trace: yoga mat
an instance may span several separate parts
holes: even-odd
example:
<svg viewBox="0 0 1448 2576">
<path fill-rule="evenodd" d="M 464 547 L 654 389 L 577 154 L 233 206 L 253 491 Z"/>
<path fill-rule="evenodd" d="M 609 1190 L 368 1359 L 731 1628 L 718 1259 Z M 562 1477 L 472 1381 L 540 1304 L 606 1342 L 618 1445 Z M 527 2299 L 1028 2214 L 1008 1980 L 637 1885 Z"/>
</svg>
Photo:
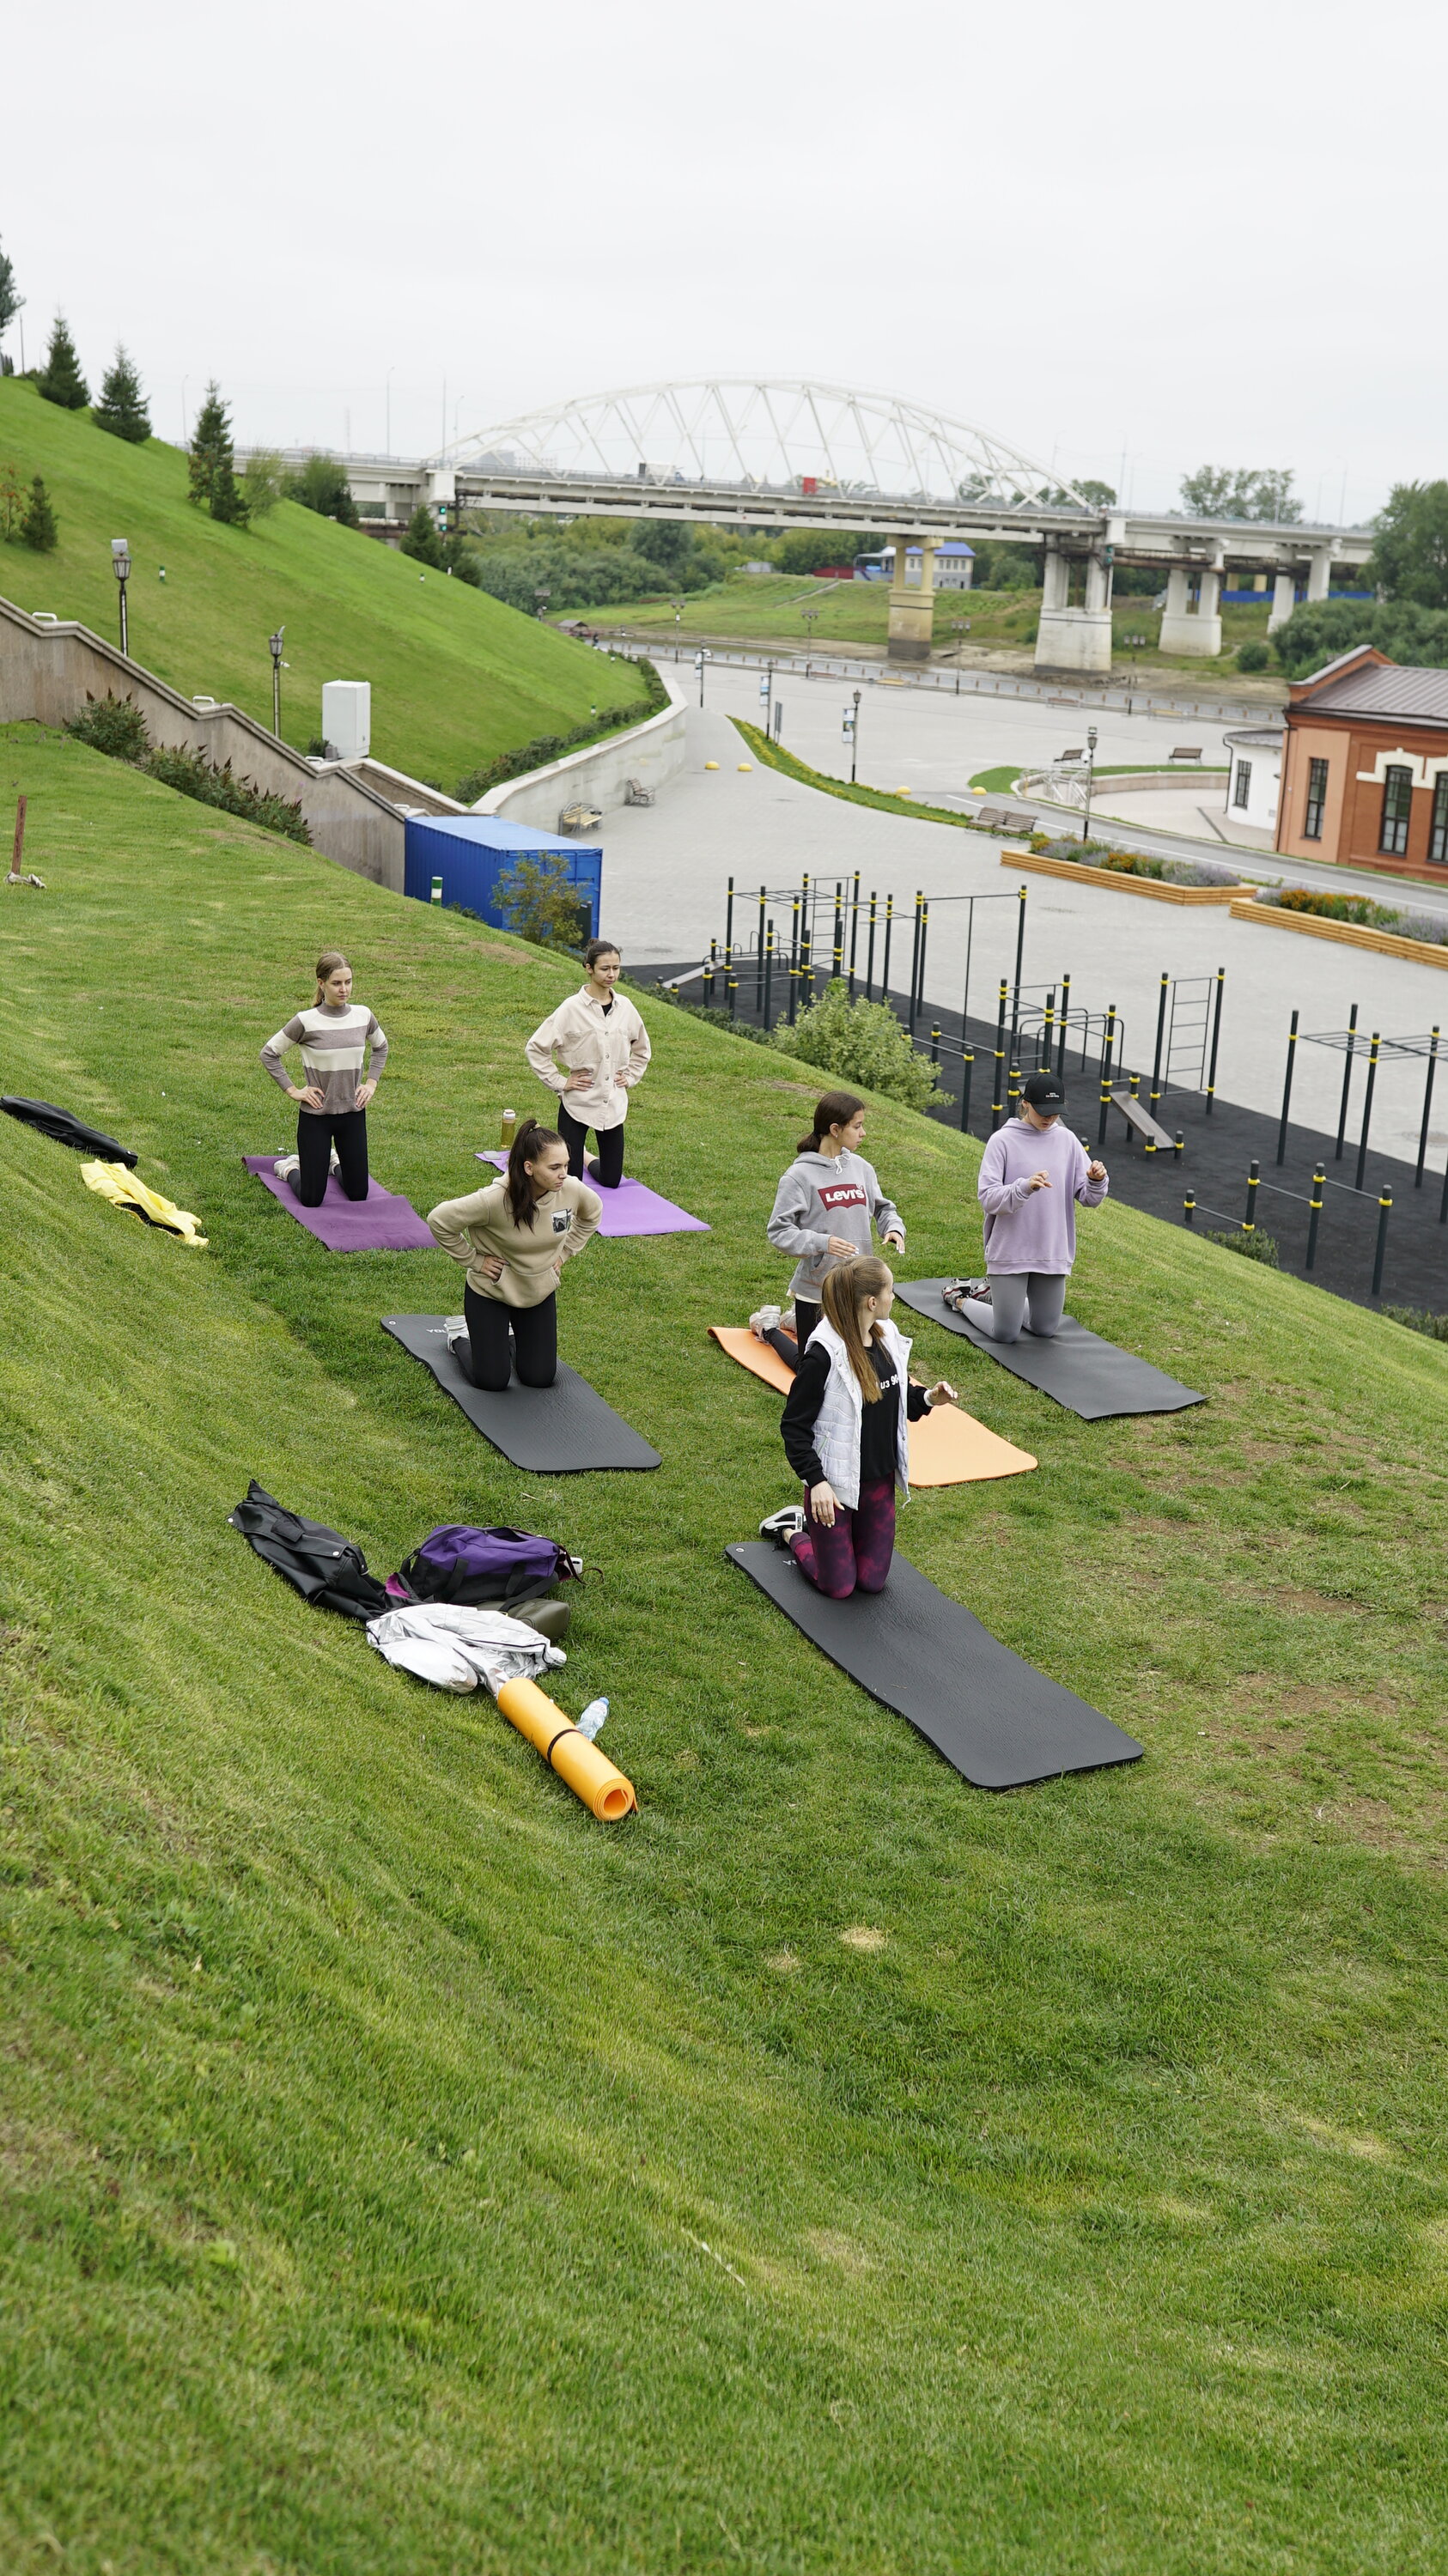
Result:
<svg viewBox="0 0 1448 2576">
<path fill-rule="evenodd" d="M 505 1682 L 497 1694 L 498 1709 L 525 1737 L 600 1821 L 618 1821 L 638 1806 L 632 1784 L 532 1680 L 525 1677 Z"/>
<path fill-rule="evenodd" d="M 667 1200 L 638 1181 L 625 1177 L 614 1191 L 598 1187 L 596 1193 L 602 1202 L 603 1213 L 598 1231 L 601 1237 L 647 1236 L 686 1231 L 709 1231 L 707 1224 Z M 476 1158 L 504 1170 L 508 1156 L 498 1150 L 479 1151 Z"/>
<path fill-rule="evenodd" d="M 792 1557 L 766 1540 L 729 1545 L 724 1552 L 826 1656 L 882 1704 L 904 1716 L 971 1785 L 998 1790 L 1025 1786 L 1061 1775 L 1136 1761 L 1144 1748 L 1091 1706 L 1006 1648 L 962 1605 L 947 1597 L 897 1552 L 884 1592 L 831 1601 L 814 1588 Z"/>
<path fill-rule="evenodd" d="M 944 1304 L 941 1279 L 896 1284 L 896 1296 L 919 1315 L 968 1341 L 973 1347 L 1084 1420 L 1173 1412 L 1208 1400 L 1138 1357 L 1104 1340 L 1065 1314 L 1054 1338 L 1037 1340 L 1024 1333 L 1017 1344 L 995 1343 Z"/>
<path fill-rule="evenodd" d="M 572 1369 L 560 1361 L 554 1386 L 548 1389 L 521 1387 L 515 1375 L 506 1392 L 479 1391 L 463 1373 L 448 1349 L 443 1316 L 403 1315 L 382 1318 L 383 1327 L 431 1371 L 442 1391 L 456 1402 L 476 1429 L 517 1467 L 536 1474 L 658 1469 L 662 1458 Z"/>
<path fill-rule="evenodd" d="M 936 1408 L 921 1420 L 909 1425 L 909 1473 L 912 1490 L 989 1480 L 1034 1470 L 1038 1460 L 998 1436 L 957 1406 Z M 709 1327 L 710 1334 L 727 1355 L 785 1396 L 793 1385 L 793 1374 L 780 1355 L 746 1328 Z"/>
<path fill-rule="evenodd" d="M 277 1156 L 245 1156 L 244 1164 L 286 1211 L 326 1247 L 335 1251 L 437 1249 L 430 1230 L 405 1197 L 391 1195 L 373 1177 L 365 1201 L 347 1200 L 335 1176 L 329 1176 L 324 1199 L 317 1208 L 303 1207 L 287 1181 L 278 1179 L 271 1167 Z"/>
</svg>

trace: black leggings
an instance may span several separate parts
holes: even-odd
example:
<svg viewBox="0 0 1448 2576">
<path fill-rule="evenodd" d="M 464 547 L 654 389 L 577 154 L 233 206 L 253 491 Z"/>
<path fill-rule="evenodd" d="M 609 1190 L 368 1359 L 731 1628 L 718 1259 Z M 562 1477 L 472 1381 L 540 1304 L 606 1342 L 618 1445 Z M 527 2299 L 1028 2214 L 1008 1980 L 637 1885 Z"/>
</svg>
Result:
<svg viewBox="0 0 1448 2576">
<path fill-rule="evenodd" d="M 821 1306 L 795 1298 L 796 1336 L 793 1340 L 778 1327 L 767 1333 L 764 1338 L 792 1371 L 797 1371 L 801 1355 L 820 1318 Z"/>
<path fill-rule="evenodd" d="M 319 1207 L 324 1200 L 330 1167 L 330 1145 L 336 1143 L 341 1189 L 348 1200 L 363 1201 L 368 1197 L 369 1185 L 366 1115 L 364 1109 L 333 1117 L 323 1113 L 301 1110 L 298 1117 L 297 1151 L 300 1165 L 293 1186 L 302 1206 Z"/>
<path fill-rule="evenodd" d="M 508 1388 L 514 1363 L 520 1385 L 545 1389 L 554 1385 L 557 1365 L 556 1294 L 552 1294 L 533 1308 L 512 1308 L 498 1300 L 483 1297 L 467 1285 L 464 1295 L 464 1311 L 468 1329 L 468 1373 L 479 1390 L 501 1392 Z"/>
<path fill-rule="evenodd" d="M 623 1176 L 625 1126 L 621 1120 L 615 1127 L 594 1131 L 596 1142 L 596 1180 L 602 1188 L 617 1189 Z M 580 1179 L 585 1176 L 585 1149 L 588 1127 L 574 1118 L 566 1107 L 560 1107 L 558 1123 L 559 1133 L 569 1151 L 569 1174 Z"/>
</svg>

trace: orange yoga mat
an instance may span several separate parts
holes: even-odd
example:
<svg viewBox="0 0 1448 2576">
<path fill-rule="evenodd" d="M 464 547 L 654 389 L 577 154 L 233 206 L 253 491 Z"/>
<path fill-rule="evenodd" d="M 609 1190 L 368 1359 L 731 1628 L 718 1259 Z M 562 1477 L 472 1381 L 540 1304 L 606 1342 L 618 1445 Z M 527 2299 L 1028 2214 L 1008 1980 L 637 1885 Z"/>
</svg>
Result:
<svg viewBox="0 0 1448 2576">
<path fill-rule="evenodd" d="M 600 1821 L 618 1821 L 638 1805 L 633 1785 L 531 1680 L 522 1678 L 505 1682 L 496 1695 L 500 1712 L 517 1728 Z"/>
<path fill-rule="evenodd" d="M 987 1428 L 957 1406 L 941 1406 L 909 1426 L 909 1472 L 912 1489 L 997 1479 L 1034 1470 L 1037 1460 Z M 730 1357 L 784 1396 L 793 1385 L 793 1373 L 769 1344 L 761 1342 L 748 1328 L 709 1327 L 710 1335 Z"/>
</svg>

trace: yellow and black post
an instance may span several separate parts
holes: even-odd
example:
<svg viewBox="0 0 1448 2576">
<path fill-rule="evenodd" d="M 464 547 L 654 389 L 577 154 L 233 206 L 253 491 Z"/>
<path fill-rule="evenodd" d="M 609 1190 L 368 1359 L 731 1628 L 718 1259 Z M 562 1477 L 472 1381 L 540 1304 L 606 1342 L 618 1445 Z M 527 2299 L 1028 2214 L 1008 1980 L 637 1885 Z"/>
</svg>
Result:
<svg viewBox="0 0 1448 2576">
<path fill-rule="evenodd" d="M 1315 1166 L 1312 1179 L 1312 1193 L 1309 1201 L 1310 1215 L 1304 1269 L 1310 1273 L 1315 1267 L 1320 1219 L 1323 1206 L 1323 1193 L 1326 1178 L 1324 1165 L 1319 1161 Z"/>
<path fill-rule="evenodd" d="M 1260 1186 L 1259 1163 L 1255 1158 L 1250 1164 L 1247 1184 L 1246 1205 L 1241 1230 L 1248 1235 L 1255 1234 L 1255 1210 L 1256 1196 Z"/>
<path fill-rule="evenodd" d="M 1381 1292 L 1389 1218 L 1392 1207 L 1392 1194 L 1390 1188 L 1384 1188 L 1379 1199 L 1379 1213 L 1371 1294 L 1375 1299 Z"/>
</svg>

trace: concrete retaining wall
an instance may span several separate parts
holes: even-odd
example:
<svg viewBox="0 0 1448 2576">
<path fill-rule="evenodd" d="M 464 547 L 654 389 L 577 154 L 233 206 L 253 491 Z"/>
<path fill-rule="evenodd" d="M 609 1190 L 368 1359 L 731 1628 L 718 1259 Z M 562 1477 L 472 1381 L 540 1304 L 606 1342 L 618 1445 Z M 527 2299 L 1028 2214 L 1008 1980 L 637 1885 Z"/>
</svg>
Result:
<svg viewBox="0 0 1448 2576">
<path fill-rule="evenodd" d="M 627 780 L 637 777 L 646 788 L 657 791 L 683 768 L 686 755 L 685 724 L 688 700 L 680 683 L 665 670 L 658 673 L 669 696 L 669 705 L 638 725 L 489 791 L 474 810 L 553 833 L 558 830 L 561 811 L 575 803 L 590 804 L 602 813 L 625 804 Z"/>
<path fill-rule="evenodd" d="M 405 825 L 401 814 L 372 786 L 344 766 L 317 768 L 231 704 L 196 705 L 77 622 L 37 619 L 0 598 L 0 722 L 34 721 L 56 728 L 83 711 L 88 696 L 130 698 L 144 717 L 154 744 L 200 750 L 218 768 L 230 761 L 235 774 L 265 792 L 299 802 L 317 849 L 348 869 L 399 893 L 403 890 Z"/>
</svg>

